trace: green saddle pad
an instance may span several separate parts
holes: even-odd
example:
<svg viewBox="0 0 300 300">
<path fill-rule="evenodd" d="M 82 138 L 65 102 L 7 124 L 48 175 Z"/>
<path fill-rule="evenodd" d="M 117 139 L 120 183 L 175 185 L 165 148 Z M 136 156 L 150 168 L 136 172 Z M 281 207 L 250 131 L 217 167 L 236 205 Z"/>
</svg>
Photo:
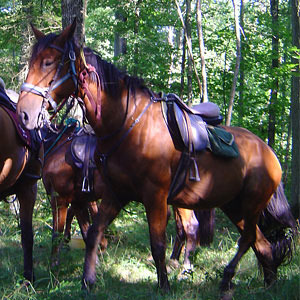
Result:
<svg viewBox="0 0 300 300">
<path fill-rule="evenodd" d="M 231 158 L 235 158 L 239 156 L 239 151 L 234 139 L 233 135 L 222 128 L 221 127 L 207 126 L 207 128 L 210 144 L 211 145 L 207 147 L 212 151 L 213 154 L 220 156 Z"/>
</svg>

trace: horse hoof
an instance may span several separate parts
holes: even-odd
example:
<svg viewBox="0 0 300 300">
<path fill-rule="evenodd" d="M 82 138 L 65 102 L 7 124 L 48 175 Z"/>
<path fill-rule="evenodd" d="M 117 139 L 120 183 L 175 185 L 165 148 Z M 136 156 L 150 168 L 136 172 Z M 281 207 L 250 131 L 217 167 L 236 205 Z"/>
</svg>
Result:
<svg viewBox="0 0 300 300">
<path fill-rule="evenodd" d="M 222 292 L 221 295 L 220 300 L 231 300 L 233 297 L 233 289 L 229 290 L 225 292 Z"/>
<path fill-rule="evenodd" d="M 179 260 L 171 259 L 169 261 L 169 266 L 174 269 L 178 269 L 180 266 L 179 262 L 177 261 Z"/>
<path fill-rule="evenodd" d="M 178 280 L 187 280 L 191 278 L 193 278 L 193 276 L 194 272 L 192 268 L 183 268 L 183 269 L 178 276 L 177 275 Z"/>
<path fill-rule="evenodd" d="M 91 291 L 93 287 L 94 283 L 87 280 L 88 279 L 83 278 L 82 281 L 82 291 L 83 291 L 87 293 L 91 292 Z"/>
<path fill-rule="evenodd" d="M 24 283 L 28 285 L 30 285 L 31 282 L 32 284 L 35 280 L 35 278 L 34 274 L 33 274 L 30 272 L 24 272 L 23 277 L 24 275 L 25 280 L 23 280 L 23 284 Z"/>
<path fill-rule="evenodd" d="M 271 286 L 276 282 L 277 278 L 277 272 L 271 271 L 267 272 L 266 272 L 264 276 L 264 282 L 266 287 L 270 287 Z"/>
<path fill-rule="evenodd" d="M 231 300 L 233 296 L 234 286 L 234 284 L 230 281 L 231 282 L 224 284 L 222 281 L 221 286 L 221 295 L 220 300 Z"/>
</svg>

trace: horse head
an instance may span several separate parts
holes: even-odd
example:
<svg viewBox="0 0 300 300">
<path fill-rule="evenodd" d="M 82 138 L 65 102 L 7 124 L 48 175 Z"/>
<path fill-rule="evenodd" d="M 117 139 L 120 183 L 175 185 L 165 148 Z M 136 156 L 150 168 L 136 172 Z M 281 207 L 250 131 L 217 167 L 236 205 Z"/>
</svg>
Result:
<svg viewBox="0 0 300 300">
<path fill-rule="evenodd" d="M 21 87 L 21 92 L 18 101 L 17 108 L 17 112 L 21 122 L 26 129 L 41 128 L 46 117 L 46 112 L 51 106 L 55 111 L 58 105 L 64 98 L 68 98 L 77 88 L 76 58 L 79 53 L 75 53 L 79 48 L 74 46 L 74 33 L 76 26 L 76 19 L 72 24 L 67 27 L 58 35 L 52 33 L 47 35 L 44 34 L 32 25 L 32 28 L 37 41 L 33 48 L 26 80 Z"/>
</svg>

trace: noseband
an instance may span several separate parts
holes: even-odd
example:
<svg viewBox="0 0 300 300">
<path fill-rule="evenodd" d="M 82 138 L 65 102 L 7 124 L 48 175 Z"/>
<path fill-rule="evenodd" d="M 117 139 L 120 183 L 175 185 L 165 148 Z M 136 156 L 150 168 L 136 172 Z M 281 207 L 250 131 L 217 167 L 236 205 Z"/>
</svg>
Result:
<svg viewBox="0 0 300 300">
<path fill-rule="evenodd" d="M 48 103 L 53 109 L 55 113 L 57 110 L 57 104 L 51 96 L 52 91 L 53 91 L 70 78 L 72 79 L 77 90 L 77 77 L 75 65 L 76 55 L 75 56 L 74 46 L 72 41 L 67 41 L 65 45 L 64 49 L 56 45 L 52 44 L 48 46 L 57 50 L 62 53 L 62 57 L 55 74 L 53 78 L 49 87 L 41 87 L 25 82 L 22 85 L 20 89 L 21 93 L 23 91 L 37 95 L 42 97 L 43 101 L 38 123 L 45 121 L 46 107 Z M 67 54 L 70 61 L 70 66 L 67 74 L 62 77 L 58 79 L 66 60 Z"/>
</svg>

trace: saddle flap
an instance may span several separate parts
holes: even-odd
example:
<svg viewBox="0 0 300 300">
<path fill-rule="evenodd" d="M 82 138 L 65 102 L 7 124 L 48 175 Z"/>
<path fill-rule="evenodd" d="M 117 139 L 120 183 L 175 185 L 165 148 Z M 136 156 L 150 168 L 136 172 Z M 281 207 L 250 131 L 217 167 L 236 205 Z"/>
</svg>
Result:
<svg viewBox="0 0 300 300">
<path fill-rule="evenodd" d="M 75 164 L 78 168 L 83 168 L 85 160 L 89 162 L 89 167 L 95 167 L 94 156 L 94 154 L 96 146 L 96 138 L 94 135 L 82 134 L 84 135 L 80 135 L 73 138 L 70 148 L 72 157 Z M 85 155 L 89 155 L 88 159 Z"/>
<path fill-rule="evenodd" d="M 207 147 L 208 143 L 208 136 L 205 123 L 200 115 L 190 114 L 185 111 L 175 102 L 168 101 L 164 110 L 166 110 L 166 121 L 174 143 L 175 148 L 180 151 L 186 150 L 196 152 L 202 151 Z"/>
</svg>

